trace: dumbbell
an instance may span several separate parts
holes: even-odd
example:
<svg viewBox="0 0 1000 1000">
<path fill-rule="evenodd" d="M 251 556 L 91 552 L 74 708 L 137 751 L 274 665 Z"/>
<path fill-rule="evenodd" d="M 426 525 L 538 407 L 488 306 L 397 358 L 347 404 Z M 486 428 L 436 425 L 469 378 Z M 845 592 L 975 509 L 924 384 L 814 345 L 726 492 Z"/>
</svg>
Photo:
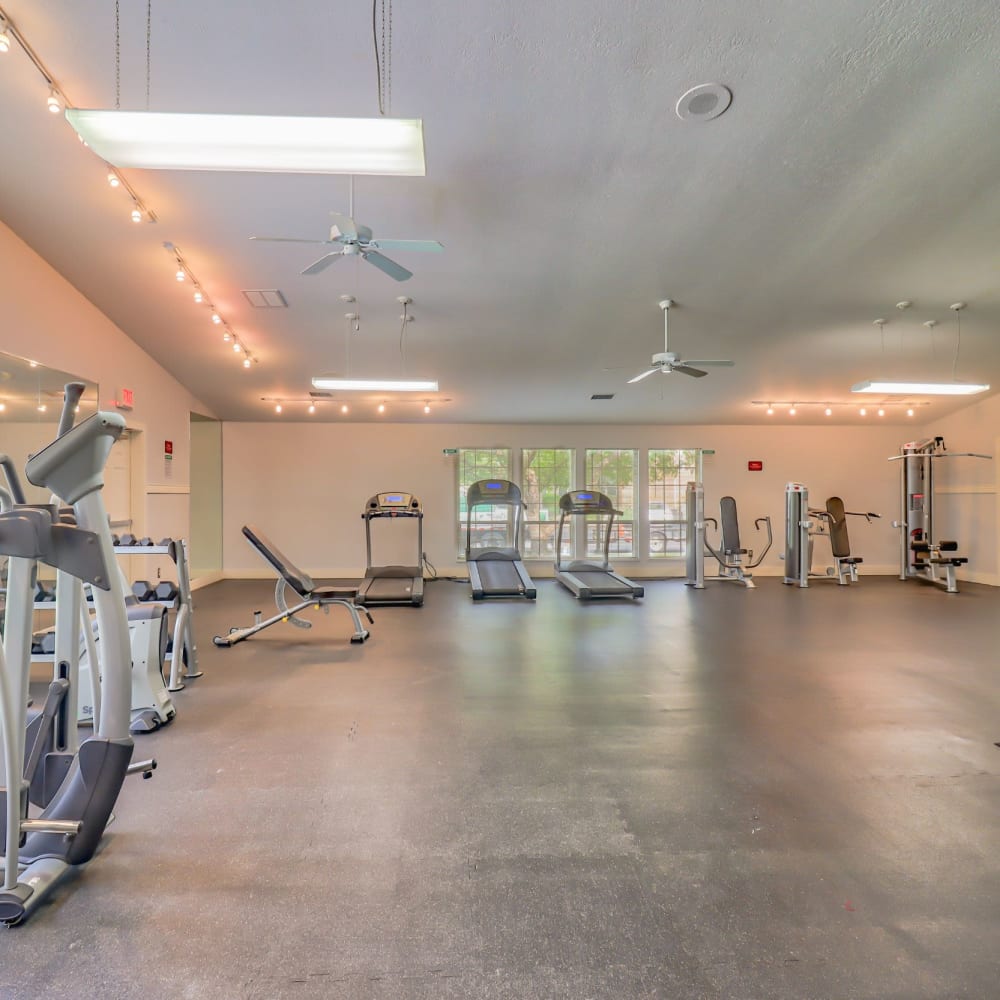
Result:
<svg viewBox="0 0 1000 1000">
<path fill-rule="evenodd" d="M 167 547 L 172 544 L 173 540 L 170 536 L 163 538 L 159 541 L 158 545 L 162 547 Z"/>
<path fill-rule="evenodd" d="M 32 654 L 53 654 L 55 651 L 55 633 L 52 631 L 39 635 L 35 634 L 32 638 L 32 645 L 31 650 Z"/>
<path fill-rule="evenodd" d="M 37 581 L 35 589 L 34 602 L 54 602 L 56 599 L 55 591 L 48 589 L 42 581 Z"/>
<path fill-rule="evenodd" d="M 128 547 L 136 545 L 138 543 L 135 535 L 131 533 L 126 533 L 119 537 L 118 546 Z"/>
<path fill-rule="evenodd" d="M 157 599 L 156 587 L 150 581 L 144 580 L 137 580 L 132 585 L 132 592 L 139 601 L 149 601 Z"/>
<path fill-rule="evenodd" d="M 115 547 L 121 544 L 120 537 L 117 533 L 113 533 L 111 537 L 112 539 L 112 543 Z"/>
<path fill-rule="evenodd" d="M 178 588 L 175 582 L 169 581 L 160 581 L 155 588 L 155 599 L 165 601 L 172 601 L 176 599 L 178 595 Z"/>
<path fill-rule="evenodd" d="M 154 545 L 153 541 L 150 537 L 146 536 L 140 539 L 137 543 L 140 546 L 146 547 L 150 547 Z"/>
</svg>

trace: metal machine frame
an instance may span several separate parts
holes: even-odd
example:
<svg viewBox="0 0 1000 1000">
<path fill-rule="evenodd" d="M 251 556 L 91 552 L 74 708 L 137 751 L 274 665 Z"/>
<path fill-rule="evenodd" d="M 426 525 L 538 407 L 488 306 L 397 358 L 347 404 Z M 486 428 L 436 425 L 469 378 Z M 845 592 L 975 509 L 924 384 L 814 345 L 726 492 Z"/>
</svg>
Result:
<svg viewBox="0 0 1000 1000">
<path fill-rule="evenodd" d="M 600 598 L 623 597 L 640 598 L 644 596 L 644 588 L 614 571 L 609 562 L 611 530 L 615 519 L 621 512 L 616 510 L 610 498 L 596 490 L 578 490 L 566 493 L 559 499 L 560 513 L 556 538 L 555 578 L 581 600 Z M 561 561 L 562 539 L 565 521 L 568 516 L 594 516 L 600 519 L 607 518 L 604 528 L 603 561 L 599 562 L 584 560 L 573 560 L 566 564 Z"/>
<path fill-rule="evenodd" d="M 280 622 L 286 622 L 300 629 L 311 629 L 312 623 L 299 617 L 298 613 L 307 609 L 320 609 L 328 615 L 330 606 L 342 606 L 350 614 L 354 627 L 351 643 L 362 643 L 371 635 L 362 625 L 360 614 L 364 613 L 370 624 L 373 618 L 365 609 L 357 606 L 355 599 L 357 589 L 353 587 L 318 587 L 310 576 L 296 566 L 265 536 L 255 527 L 246 524 L 241 531 L 252 546 L 275 570 L 279 576 L 275 588 L 275 601 L 279 613 L 264 621 L 260 611 L 254 611 L 254 623 L 246 628 L 233 627 L 225 636 L 215 636 L 213 642 L 218 647 L 231 647 Z M 289 588 L 302 599 L 293 607 L 289 607 L 285 595 Z"/>
<path fill-rule="evenodd" d="M 720 523 L 704 514 L 704 485 L 699 482 L 688 482 L 686 490 L 687 539 L 686 564 L 686 584 L 696 589 L 704 589 L 706 581 L 731 581 L 741 584 L 748 589 L 755 589 L 751 571 L 762 562 L 773 543 L 770 516 L 755 519 L 755 528 L 759 530 L 762 523 L 767 527 L 767 544 L 755 561 L 753 550 L 741 548 L 736 503 L 732 497 L 723 497 L 720 502 L 720 516 L 722 527 L 722 536 L 718 551 L 707 540 L 706 526 L 710 521 L 717 531 Z M 718 576 L 706 577 L 704 567 L 706 549 L 717 560 L 720 570 Z"/>
<path fill-rule="evenodd" d="M 900 530 L 900 580 L 920 579 L 943 588 L 950 594 L 958 593 L 957 568 L 967 563 L 969 558 L 957 555 L 958 543 L 952 540 L 938 540 L 934 530 L 934 459 L 969 457 L 990 460 L 992 456 L 972 452 L 956 453 L 947 450 L 942 436 L 902 444 L 899 455 L 891 456 L 888 461 L 901 461 L 901 516 L 892 525 Z M 938 575 L 943 568 L 945 575 L 943 579 Z"/>
<path fill-rule="evenodd" d="M 523 563 L 519 547 L 523 505 L 520 488 L 504 478 L 475 481 L 468 489 L 466 498 L 467 524 L 465 554 L 473 600 L 503 597 L 523 597 L 533 601 L 536 597 L 536 589 Z M 503 506 L 513 511 L 513 547 L 472 549 L 473 510 L 478 506 Z"/>
<path fill-rule="evenodd" d="M 841 586 L 859 582 L 858 567 L 864 561 L 862 557 L 852 555 L 846 521 L 847 516 L 864 517 L 868 522 L 881 516 L 875 512 L 847 512 L 840 497 L 830 497 L 826 502 L 826 509 L 808 507 L 808 488 L 802 484 L 789 482 L 786 486 L 785 549 L 784 557 L 785 569 L 783 583 L 807 589 L 809 579 L 836 580 Z M 833 565 L 828 567 L 825 574 L 811 571 L 816 537 L 829 538 Z"/>
</svg>

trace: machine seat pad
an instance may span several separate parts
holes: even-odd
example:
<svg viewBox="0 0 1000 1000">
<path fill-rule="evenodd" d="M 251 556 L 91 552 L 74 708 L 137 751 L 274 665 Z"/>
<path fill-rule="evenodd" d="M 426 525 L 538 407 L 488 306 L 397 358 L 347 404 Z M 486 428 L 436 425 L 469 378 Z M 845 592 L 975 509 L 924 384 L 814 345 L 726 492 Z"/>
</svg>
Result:
<svg viewBox="0 0 1000 1000">
<path fill-rule="evenodd" d="M 958 542 L 953 540 L 942 540 L 939 544 L 940 551 L 949 551 L 953 552 L 958 550 Z"/>
<path fill-rule="evenodd" d="M 309 596 L 310 598 L 318 600 L 344 600 L 353 601 L 357 596 L 358 590 L 357 586 L 340 585 L 342 586 L 330 586 L 318 587 L 313 590 Z"/>
<path fill-rule="evenodd" d="M 246 525 L 241 529 L 244 535 L 250 543 L 287 583 L 294 590 L 304 598 L 308 598 L 315 588 L 315 584 L 311 577 L 296 566 L 262 533 L 251 525 Z"/>
<path fill-rule="evenodd" d="M 939 565 L 945 565 L 960 566 L 965 564 L 969 561 L 967 557 L 947 557 L 933 557 L 930 561 Z"/>
<path fill-rule="evenodd" d="M 922 541 L 913 541 L 910 545 L 911 550 L 916 553 L 925 554 L 930 551 L 929 543 Z"/>
</svg>

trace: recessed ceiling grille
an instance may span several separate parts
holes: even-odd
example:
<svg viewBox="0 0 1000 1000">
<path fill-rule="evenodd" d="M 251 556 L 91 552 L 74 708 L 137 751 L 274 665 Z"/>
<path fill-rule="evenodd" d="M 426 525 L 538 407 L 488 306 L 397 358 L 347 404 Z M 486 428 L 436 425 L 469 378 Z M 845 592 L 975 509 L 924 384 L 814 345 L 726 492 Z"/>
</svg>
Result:
<svg viewBox="0 0 1000 1000">
<path fill-rule="evenodd" d="M 310 397 L 317 399 L 325 399 L 332 398 L 332 393 L 324 391 L 311 390 L 309 393 Z"/>
<path fill-rule="evenodd" d="M 614 393 L 609 393 L 607 394 L 592 394 L 591 400 L 610 400 L 614 398 Z"/>
<path fill-rule="evenodd" d="M 242 290 L 242 293 L 252 307 L 263 309 L 287 308 L 288 304 L 282 292 L 276 289 L 252 289 L 250 290 Z"/>
</svg>

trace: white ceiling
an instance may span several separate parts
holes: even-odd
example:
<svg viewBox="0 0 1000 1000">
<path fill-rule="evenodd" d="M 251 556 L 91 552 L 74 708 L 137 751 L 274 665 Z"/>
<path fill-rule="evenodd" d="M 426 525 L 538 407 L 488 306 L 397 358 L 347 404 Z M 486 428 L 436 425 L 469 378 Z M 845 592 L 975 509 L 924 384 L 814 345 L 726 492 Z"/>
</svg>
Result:
<svg viewBox="0 0 1000 1000">
<path fill-rule="evenodd" d="M 315 248 L 250 243 L 251 233 L 324 238 L 330 209 L 347 211 L 346 177 L 129 171 L 128 180 L 160 219 L 157 225 L 133 225 L 126 196 L 107 187 L 104 168 L 60 118 L 45 113 L 46 86 L 18 49 L 0 58 L 0 217 L 222 418 L 274 418 L 260 397 L 305 398 L 313 373 L 345 370 L 345 292 L 358 295 L 363 324 L 350 343 L 352 375 L 399 376 L 399 294 L 411 295 L 416 321 L 407 327 L 406 374 L 438 377 L 445 398 L 430 419 L 499 422 L 751 423 L 768 420 L 751 400 L 848 400 L 850 384 L 875 376 L 951 376 L 957 327 L 947 304 L 965 299 L 958 378 L 1000 383 L 1000 103 L 996 94 L 1000 12 L 995 0 L 932 5 L 924 0 L 700 0 L 463 0 L 394 0 L 391 114 L 424 119 L 428 166 L 425 178 L 358 177 L 354 215 L 383 237 L 440 239 L 444 255 L 396 255 L 416 276 L 402 285 L 367 265 L 342 260 L 317 277 L 300 277 Z M 370 0 L 337 3 L 297 0 L 267 6 L 226 0 L 153 0 L 151 110 L 358 116 L 377 115 Z M 0 0 L 77 107 L 115 106 L 113 0 Z M 676 374 L 624 385 L 662 346 L 661 297 L 674 297 L 670 347 L 691 356 L 734 358 L 738 365 L 696 381 Z M 176 243 L 222 313 L 260 360 L 247 373 L 174 275 L 163 241 Z M 145 107 L 145 3 L 122 3 L 121 107 Z M 684 90 L 714 80 L 733 89 L 731 110 L 712 123 L 683 123 L 672 110 Z M 284 311 L 254 311 L 240 293 L 252 288 L 280 288 L 291 305 Z M 427 419 L 416 405 L 391 404 L 391 419 Z M 931 418 L 963 404 L 940 399 L 919 412 Z M 872 320 L 887 317 L 884 348 Z M 352 419 L 374 419 L 367 405 L 355 407 Z M 616 392 L 612 402 L 591 402 L 594 392 Z M 857 423 L 856 413 L 838 410 L 832 418 Z M 798 419 L 825 420 L 818 408 Z"/>
</svg>

